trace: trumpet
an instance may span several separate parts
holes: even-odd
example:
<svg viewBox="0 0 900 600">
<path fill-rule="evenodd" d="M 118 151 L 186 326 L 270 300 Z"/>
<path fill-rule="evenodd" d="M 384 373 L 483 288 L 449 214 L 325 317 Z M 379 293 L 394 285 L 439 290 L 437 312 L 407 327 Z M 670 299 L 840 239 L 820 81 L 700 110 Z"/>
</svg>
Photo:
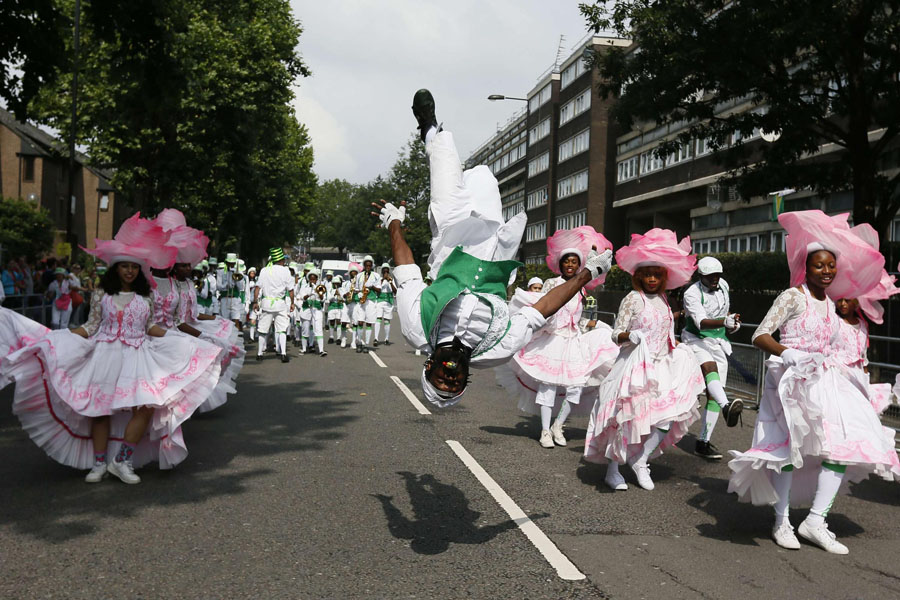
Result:
<svg viewBox="0 0 900 600">
<path fill-rule="evenodd" d="M 324 298 L 325 295 L 327 290 L 326 286 L 323 284 L 319 284 L 315 289 L 316 292 L 320 298 Z"/>
</svg>

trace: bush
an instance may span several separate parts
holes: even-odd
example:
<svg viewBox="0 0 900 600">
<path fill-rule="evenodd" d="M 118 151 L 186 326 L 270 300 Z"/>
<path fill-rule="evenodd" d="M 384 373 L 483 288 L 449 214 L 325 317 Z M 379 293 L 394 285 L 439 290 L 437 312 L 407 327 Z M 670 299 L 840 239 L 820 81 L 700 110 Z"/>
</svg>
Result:
<svg viewBox="0 0 900 600">
<path fill-rule="evenodd" d="M 0 243 L 3 251 L 4 261 L 9 258 L 24 255 L 30 259 L 36 259 L 51 249 L 54 237 L 54 226 L 47 210 L 36 207 L 34 203 L 26 200 L 3 198 L 0 202 Z"/>
</svg>

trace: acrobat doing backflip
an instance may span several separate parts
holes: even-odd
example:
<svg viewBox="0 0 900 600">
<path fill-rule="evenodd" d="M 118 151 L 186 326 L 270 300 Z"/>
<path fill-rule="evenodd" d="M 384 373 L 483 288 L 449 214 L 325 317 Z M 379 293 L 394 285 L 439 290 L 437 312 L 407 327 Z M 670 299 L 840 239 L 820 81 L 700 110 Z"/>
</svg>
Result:
<svg viewBox="0 0 900 600">
<path fill-rule="evenodd" d="M 531 339 L 533 333 L 587 284 L 610 269 L 612 251 L 591 252 L 585 260 L 585 269 L 575 277 L 553 289 L 534 304 L 511 314 L 505 294 L 521 264 L 515 260 L 528 217 L 523 212 L 504 222 L 498 183 L 487 166 L 478 166 L 464 172 L 451 133 L 438 126 L 432 94 L 424 89 L 415 93 L 412 106 L 430 163 L 430 192 L 429 218 L 432 235 L 431 252 L 428 260 L 429 276 L 434 282 L 427 287 L 404 236 L 405 205 L 379 204 L 381 225 L 388 230 L 395 267 L 396 299 L 402 333 L 410 344 L 429 355 L 421 375 L 424 395 L 431 403 L 444 408 L 457 403 L 466 390 L 470 367 L 492 367 L 506 362 Z"/>
</svg>

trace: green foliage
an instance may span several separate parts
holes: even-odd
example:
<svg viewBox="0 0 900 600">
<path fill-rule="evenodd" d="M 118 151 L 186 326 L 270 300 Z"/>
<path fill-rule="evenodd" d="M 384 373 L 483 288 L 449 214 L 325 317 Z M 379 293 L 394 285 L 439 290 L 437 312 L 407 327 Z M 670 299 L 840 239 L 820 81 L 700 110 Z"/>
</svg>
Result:
<svg viewBox="0 0 900 600">
<path fill-rule="evenodd" d="M 790 275 L 785 253 L 763 252 L 761 253 L 723 253 L 711 254 L 723 264 L 724 276 L 732 292 L 764 292 L 777 293 L 789 287 Z M 607 276 L 604 289 L 626 291 L 632 289 L 631 276 L 615 265 Z M 698 255 L 699 258 L 707 255 Z"/>
<path fill-rule="evenodd" d="M 0 243 L 3 251 L 4 259 L 24 255 L 31 259 L 37 258 L 51 249 L 54 237 L 54 226 L 47 210 L 36 207 L 34 203 L 26 200 L 2 198 L 0 202 Z"/>
<path fill-rule="evenodd" d="M 123 199 L 150 216 L 166 206 L 184 211 L 190 224 L 204 230 L 211 239 L 213 252 L 238 251 L 249 260 L 260 260 L 268 247 L 298 240 L 316 186 L 309 135 L 290 109 L 294 79 L 310 74 L 296 50 L 302 28 L 292 16 L 288 0 L 94 0 L 84 5 L 79 93 L 78 143 L 86 145 L 95 165 L 114 169 L 113 183 Z M 69 71 L 61 71 L 54 86 L 47 86 L 33 105 L 42 121 L 67 134 L 69 130 Z M 55 0 L 62 11 L 71 12 L 72 0 Z"/>
<path fill-rule="evenodd" d="M 718 0 L 620 0 L 579 5 L 593 31 L 612 30 L 639 43 L 640 53 L 612 47 L 592 56 L 602 75 L 601 96 L 620 95 L 614 114 L 625 127 L 646 123 L 681 129 L 686 122 L 688 127 L 658 148 L 659 157 L 669 155 L 679 144 L 706 138 L 718 151 L 714 156 L 730 173 L 727 183 L 735 183 L 746 198 L 787 187 L 808 187 L 823 193 L 852 188 L 854 195 L 853 222 L 873 224 L 883 238 L 900 205 L 900 175 L 878 170 L 900 132 L 900 79 L 900 54 L 897 50 L 900 0 L 769 0 L 765 2 Z M 728 146 L 735 130 L 747 136 L 756 129 L 781 134 L 774 143 Z M 820 146 L 830 143 L 846 151 L 822 155 Z M 883 135 L 870 139 L 867 132 L 882 129 Z M 750 110 L 726 110 L 749 105 Z"/>
</svg>

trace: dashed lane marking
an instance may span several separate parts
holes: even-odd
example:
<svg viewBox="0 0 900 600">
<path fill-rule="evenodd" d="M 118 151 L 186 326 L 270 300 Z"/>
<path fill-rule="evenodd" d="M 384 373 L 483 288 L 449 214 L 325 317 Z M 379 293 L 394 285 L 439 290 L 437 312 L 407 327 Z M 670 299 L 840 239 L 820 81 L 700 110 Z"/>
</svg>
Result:
<svg viewBox="0 0 900 600">
<path fill-rule="evenodd" d="M 556 571 L 560 578 L 567 580 L 582 580 L 586 577 L 559 549 L 553 542 L 524 512 L 466 450 L 459 442 L 451 440 L 445 440 L 448 445 L 517 525 L 536 548 Z"/>
<path fill-rule="evenodd" d="M 368 353 L 370 357 L 372 357 L 375 362 L 379 367 L 383 368 L 387 368 L 387 365 L 378 357 L 376 353 L 370 351 L 369 353 Z"/>
<path fill-rule="evenodd" d="M 430 415 L 432 414 L 419 400 L 402 381 L 398 376 L 390 376 L 390 378 L 421 415 Z"/>
</svg>

